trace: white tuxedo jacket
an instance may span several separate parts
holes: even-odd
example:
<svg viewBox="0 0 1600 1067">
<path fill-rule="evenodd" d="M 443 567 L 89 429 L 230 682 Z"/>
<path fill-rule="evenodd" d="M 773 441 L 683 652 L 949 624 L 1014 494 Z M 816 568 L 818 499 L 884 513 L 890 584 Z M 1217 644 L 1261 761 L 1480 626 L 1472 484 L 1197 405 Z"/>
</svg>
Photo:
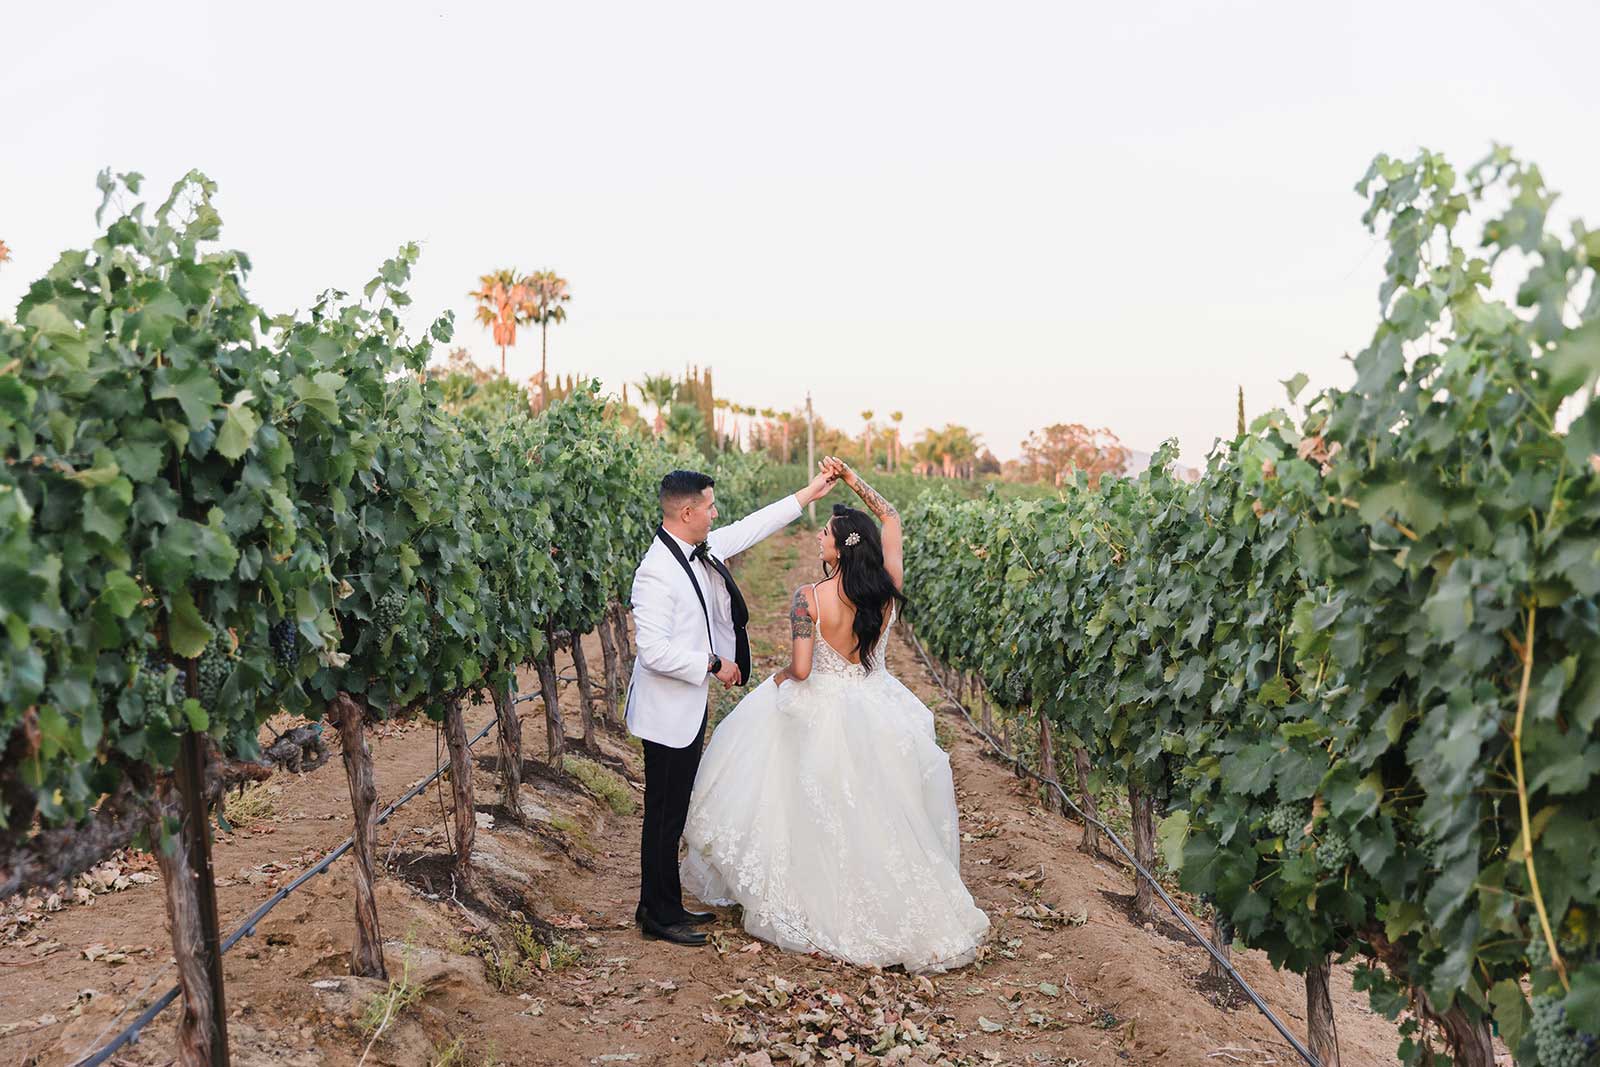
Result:
<svg viewBox="0 0 1600 1067">
<path fill-rule="evenodd" d="M 690 560 L 709 610 L 714 647 L 708 643 L 706 616 L 688 576 L 661 539 L 655 538 L 635 573 L 632 591 L 632 609 L 636 630 L 637 657 L 627 695 L 626 722 L 632 735 L 677 749 L 693 743 L 707 707 L 709 658 L 713 652 L 730 663 L 736 653 L 730 596 L 720 575 L 704 561 Z M 796 496 L 789 496 L 725 527 L 713 529 L 707 538 L 712 554 L 725 560 L 761 541 L 799 517 L 801 508 Z"/>
</svg>

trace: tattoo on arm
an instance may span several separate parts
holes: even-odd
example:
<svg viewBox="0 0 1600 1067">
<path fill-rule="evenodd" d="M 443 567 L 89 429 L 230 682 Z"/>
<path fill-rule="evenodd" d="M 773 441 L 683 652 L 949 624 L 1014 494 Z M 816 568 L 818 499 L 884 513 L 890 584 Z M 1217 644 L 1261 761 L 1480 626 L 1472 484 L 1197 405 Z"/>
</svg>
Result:
<svg viewBox="0 0 1600 1067">
<path fill-rule="evenodd" d="M 792 602 L 790 616 L 792 638 L 797 639 L 809 639 L 814 637 L 815 629 L 815 623 L 807 603 L 803 589 L 797 589 Z"/>
<path fill-rule="evenodd" d="M 885 521 L 891 516 L 898 517 L 898 511 L 864 480 L 857 476 L 855 490 L 870 511 L 881 521 Z"/>
</svg>

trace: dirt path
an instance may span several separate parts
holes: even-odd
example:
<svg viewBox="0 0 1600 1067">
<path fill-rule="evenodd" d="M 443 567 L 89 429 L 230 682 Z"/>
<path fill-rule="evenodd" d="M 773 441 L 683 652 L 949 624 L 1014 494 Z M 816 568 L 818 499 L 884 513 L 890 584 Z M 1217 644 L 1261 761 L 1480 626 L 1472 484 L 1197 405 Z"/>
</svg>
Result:
<svg viewBox="0 0 1600 1067">
<path fill-rule="evenodd" d="M 288 899 L 225 961 L 235 1064 L 356 1064 L 370 1040 L 362 1019 L 385 996 L 399 1008 L 366 1059 L 368 1064 L 654 1064 L 827 1062 L 848 1045 L 893 1063 L 1020 1064 L 1293 1064 L 1294 1053 L 1253 1009 L 1219 1007 L 1202 988 L 1204 952 L 1126 918 L 1128 879 L 1119 867 L 1078 853 L 1078 826 L 1041 809 L 1035 792 L 995 761 L 944 698 L 903 637 L 895 638 L 889 667 L 938 712 L 940 739 L 950 753 L 964 822 L 963 874 L 993 926 L 985 957 L 972 967 L 928 981 L 778 952 L 748 938 L 727 916 L 713 928 L 713 947 L 689 949 L 643 941 L 630 922 L 637 895 L 638 815 L 614 811 L 570 774 L 546 770 L 538 705 L 524 705 L 526 803 L 535 818 L 530 830 L 512 826 L 498 813 L 492 738 L 479 747 L 475 782 L 480 814 L 477 854 L 490 907 L 479 911 L 448 880 L 441 801 L 432 793 L 404 808 L 380 835 L 380 897 L 391 983 L 349 978 L 345 958 L 353 927 L 345 862 Z M 158 884 L 143 881 L 50 910 L 9 908 L 0 917 L 0 1063 L 67 1064 L 125 1009 L 143 1004 L 171 984 L 170 970 L 141 1000 L 140 992 L 168 960 Z M 337 757 L 315 772 L 273 780 L 272 813 L 218 844 L 219 898 L 225 928 L 349 832 L 348 795 Z M 752 550 L 739 575 L 751 605 L 757 674 L 764 677 L 787 660 L 785 603 L 792 587 L 816 577 L 807 533 L 791 532 Z M 1394 1064 L 1396 1034 L 1336 972 L 1335 1005 L 1345 1065 Z M 374 743 L 380 789 L 387 801 L 434 768 L 436 739 L 430 723 L 388 728 Z M 1253 953 L 1239 953 L 1236 964 L 1294 1030 L 1304 1029 L 1303 985 Z M 169 1061 L 171 1010 L 114 1063 L 153 1064 Z M 639 750 L 615 726 L 602 734 L 603 759 L 639 778 Z M 578 731 L 577 693 L 568 685 L 563 694 L 569 733 Z M 486 707 L 469 710 L 473 729 L 492 717 Z M 624 812 L 637 785 L 615 792 Z"/>
</svg>

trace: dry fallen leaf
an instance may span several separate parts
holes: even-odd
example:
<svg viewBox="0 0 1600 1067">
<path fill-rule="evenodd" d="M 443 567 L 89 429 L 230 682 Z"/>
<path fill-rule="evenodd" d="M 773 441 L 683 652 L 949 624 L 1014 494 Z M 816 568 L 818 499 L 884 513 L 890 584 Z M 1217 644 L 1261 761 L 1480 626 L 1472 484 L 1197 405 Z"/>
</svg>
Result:
<svg viewBox="0 0 1600 1067">
<path fill-rule="evenodd" d="M 120 964 L 128 962 L 130 957 L 126 948 L 119 950 L 108 948 L 105 944 L 95 943 L 82 950 L 83 957 L 90 961 L 98 961 L 113 964 Z"/>
</svg>

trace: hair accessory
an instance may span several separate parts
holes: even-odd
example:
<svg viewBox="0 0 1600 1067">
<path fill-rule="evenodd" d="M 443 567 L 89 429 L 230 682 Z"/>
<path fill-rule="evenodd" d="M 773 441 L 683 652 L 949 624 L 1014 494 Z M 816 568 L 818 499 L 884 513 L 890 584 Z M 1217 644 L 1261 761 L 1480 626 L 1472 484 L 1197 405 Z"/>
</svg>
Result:
<svg viewBox="0 0 1600 1067">
<path fill-rule="evenodd" d="M 852 531 L 847 537 L 843 543 L 848 547 L 852 547 L 859 543 L 861 539 L 859 532 Z"/>
</svg>

